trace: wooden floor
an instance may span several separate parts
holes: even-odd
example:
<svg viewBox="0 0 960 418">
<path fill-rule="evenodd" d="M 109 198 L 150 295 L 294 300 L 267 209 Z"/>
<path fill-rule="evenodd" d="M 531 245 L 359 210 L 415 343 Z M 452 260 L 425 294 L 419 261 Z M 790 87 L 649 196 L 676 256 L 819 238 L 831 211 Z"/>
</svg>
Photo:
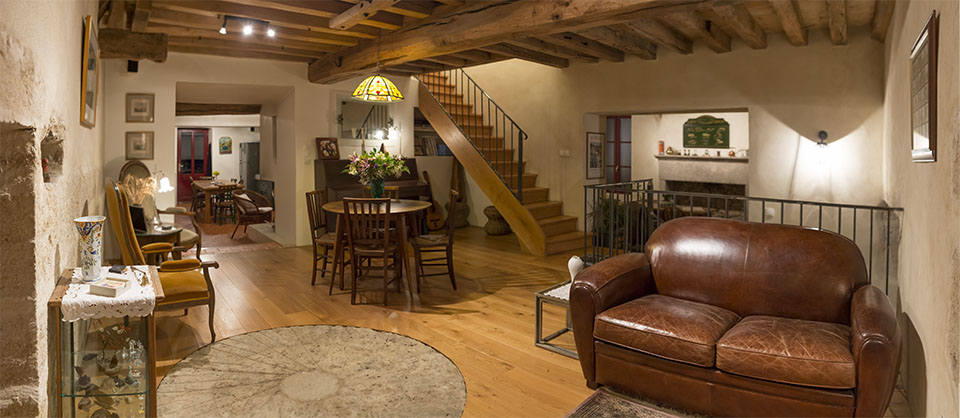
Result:
<svg viewBox="0 0 960 418">
<path fill-rule="evenodd" d="M 364 305 L 351 306 L 349 292 L 335 289 L 333 297 L 327 294 L 327 280 L 310 287 L 310 247 L 269 249 L 259 251 L 213 254 L 203 258 L 219 261 L 221 268 L 213 272 L 217 301 L 215 325 L 219 339 L 248 332 L 291 325 L 322 324 L 352 325 L 400 333 L 427 343 L 447 356 L 460 368 L 467 386 L 467 399 L 464 416 L 559 417 L 571 410 L 593 392 L 586 387 L 577 361 L 534 346 L 534 292 L 568 279 L 566 263 L 571 253 L 546 257 L 536 257 L 522 253 L 514 236 L 489 237 L 479 228 L 458 229 L 455 250 L 458 291 L 453 291 L 446 276 L 434 277 L 426 280 L 419 304 L 411 304 L 406 296 L 396 291 L 390 294 L 390 307 L 381 307 L 381 292 L 366 293 Z M 173 312 L 159 314 L 157 323 L 158 363 L 160 378 L 181 359 L 209 342 L 205 307 L 191 309 L 187 316 Z M 886 415 L 900 417 L 910 415 L 905 400 L 898 390 Z M 563 316 L 560 310 L 548 310 L 546 327 L 549 331 L 563 325 Z M 572 337 L 564 335 L 560 343 L 572 349 Z"/>
</svg>

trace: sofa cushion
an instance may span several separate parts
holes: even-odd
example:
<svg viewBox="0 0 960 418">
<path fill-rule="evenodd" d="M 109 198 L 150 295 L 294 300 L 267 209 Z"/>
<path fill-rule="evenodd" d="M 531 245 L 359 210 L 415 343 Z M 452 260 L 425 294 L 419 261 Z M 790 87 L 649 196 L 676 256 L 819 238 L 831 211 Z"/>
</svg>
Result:
<svg viewBox="0 0 960 418">
<path fill-rule="evenodd" d="M 834 389 L 847 389 L 856 387 L 856 369 L 850 346 L 851 342 L 850 329 L 847 325 L 765 316 L 750 316 L 745 318 L 728 331 L 717 343 L 717 368 L 728 372 L 750 377 L 791 384 Z"/>
<path fill-rule="evenodd" d="M 598 339 L 664 358 L 705 367 L 712 367 L 715 362 L 715 345 L 717 340 L 732 326 L 739 320 L 739 316 L 731 311 L 710 305 L 655 294 L 643 297 L 612 308 L 597 315 L 595 322 L 594 336 Z"/>
</svg>

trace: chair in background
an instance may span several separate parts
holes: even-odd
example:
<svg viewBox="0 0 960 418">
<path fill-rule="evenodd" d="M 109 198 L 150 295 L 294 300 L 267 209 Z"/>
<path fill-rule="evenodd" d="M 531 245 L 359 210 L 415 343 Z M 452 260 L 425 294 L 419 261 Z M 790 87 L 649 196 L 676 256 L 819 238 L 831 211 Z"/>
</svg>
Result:
<svg viewBox="0 0 960 418">
<path fill-rule="evenodd" d="M 313 268 L 311 285 L 315 285 L 317 274 L 319 270 L 321 279 L 328 273 L 331 273 L 330 290 L 331 295 L 339 263 L 341 277 L 341 288 L 343 287 L 345 263 L 341 263 L 337 258 L 335 250 L 337 238 L 336 233 L 328 231 L 326 217 L 322 207 L 326 202 L 326 190 L 316 190 L 306 193 L 308 217 L 310 223 L 313 252 Z M 322 262 L 322 266 L 318 268 L 317 262 Z M 328 263 L 334 265 L 328 270 Z"/>
<path fill-rule="evenodd" d="M 191 189 L 192 195 L 190 211 L 193 212 L 199 212 L 203 210 L 206 206 L 205 194 L 201 188 L 195 183 L 191 181 Z"/>
<path fill-rule="evenodd" d="M 222 225 L 224 220 L 227 216 L 228 213 L 232 220 L 236 221 L 237 217 L 237 212 L 235 203 L 233 197 L 233 191 L 240 188 L 235 184 L 231 184 L 229 185 L 223 185 L 219 186 L 213 202 L 214 216 L 218 224 Z"/>
<path fill-rule="evenodd" d="M 453 262 L 453 252 L 455 224 L 453 217 L 455 216 L 455 206 L 460 194 L 451 188 L 448 202 L 445 234 L 437 234 L 419 235 L 411 241 L 417 265 L 416 272 L 417 292 L 420 292 L 422 277 L 449 275 L 453 290 L 457 289 L 455 278 Z M 445 267 L 447 271 L 428 274 L 424 274 L 424 267 Z M 422 258 L 424 253 L 441 253 L 444 255 L 428 259 Z"/>
<path fill-rule="evenodd" d="M 151 196 L 142 202 L 145 213 L 151 216 L 154 214 L 166 214 L 176 216 L 188 216 L 194 229 L 192 231 L 186 228 L 182 229 L 179 236 L 179 245 L 185 249 L 196 247 L 196 258 L 200 260 L 200 255 L 202 247 L 202 232 L 198 225 L 196 217 L 196 210 L 192 207 L 190 211 L 177 206 L 169 207 L 163 210 L 156 209 L 155 199 Z M 144 163 L 138 160 L 131 160 L 124 164 L 120 172 L 120 178 L 121 184 L 125 184 L 130 176 L 141 179 L 150 178 L 153 176 Z M 203 199 L 203 195 L 201 190 L 200 195 L 200 209 L 204 206 Z M 195 202 L 198 189 L 192 184 Z M 162 260 L 165 254 L 157 254 L 155 258 Z M 151 246 L 148 244 L 143 247 Z M 148 258 L 154 258 L 154 255 Z"/>
<path fill-rule="evenodd" d="M 272 221 L 274 210 L 268 198 L 259 193 L 243 189 L 236 189 L 231 192 L 233 200 L 237 210 L 236 222 L 236 226 L 230 238 L 233 239 L 239 227 L 243 225 L 245 234 L 249 224 L 267 223 Z"/>
<path fill-rule="evenodd" d="M 208 323 L 211 335 L 211 342 L 215 340 L 214 320 L 215 306 L 215 289 L 210 278 L 209 269 L 220 267 L 216 261 L 203 262 L 198 259 L 164 261 L 158 268 L 159 276 L 165 297 L 157 303 L 156 310 L 160 311 L 184 309 L 184 314 L 191 307 L 207 305 L 209 310 Z M 105 188 L 109 221 L 118 240 L 121 251 L 122 261 L 124 265 L 146 265 L 145 255 L 164 253 L 173 253 L 177 258 L 179 252 L 183 252 L 183 247 L 176 247 L 169 243 L 154 243 L 141 248 L 138 244 L 130 214 L 128 197 L 121 186 L 108 179 Z"/>
<path fill-rule="evenodd" d="M 383 197 L 391 199 L 399 199 L 399 186 L 384 186 L 384 195 Z M 370 185 L 364 185 L 362 195 L 365 198 L 372 198 L 372 194 Z"/>
<path fill-rule="evenodd" d="M 358 288 L 358 279 L 371 278 L 382 278 L 384 296 L 382 301 L 385 307 L 388 303 L 388 287 L 390 283 L 395 281 L 399 284 L 401 263 L 399 246 L 393 236 L 393 228 L 385 227 L 393 222 L 393 217 L 390 212 L 390 199 L 358 199 L 346 198 L 343 202 L 348 246 L 352 261 L 351 265 L 352 269 L 351 304 L 356 304 Z M 362 266 L 361 260 L 376 260 L 382 260 L 382 276 L 371 274 L 375 267 L 371 266 Z M 393 279 L 389 279 L 391 269 L 393 273 Z"/>
</svg>

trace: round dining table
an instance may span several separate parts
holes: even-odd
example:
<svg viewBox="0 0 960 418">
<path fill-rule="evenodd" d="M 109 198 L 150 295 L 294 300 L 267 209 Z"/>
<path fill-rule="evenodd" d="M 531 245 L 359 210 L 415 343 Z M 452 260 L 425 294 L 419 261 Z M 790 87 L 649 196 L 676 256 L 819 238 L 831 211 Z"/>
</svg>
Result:
<svg viewBox="0 0 960 418">
<path fill-rule="evenodd" d="M 411 267 L 408 257 L 407 250 L 409 239 L 408 219 L 419 212 L 424 211 L 432 205 L 429 201 L 401 199 L 393 199 L 390 203 L 390 215 L 398 215 L 399 231 L 404 231 L 400 234 L 400 250 L 409 291 L 412 299 L 416 298 Z M 345 239 L 346 225 L 344 217 L 344 206 L 343 201 L 328 202 L 321 207 L 324 211 L 337 214 L 335 254 L 335 263 L 339 263 L 344 259 L 343 248 L 344 250 L 343 240 Z M 341 267 L 341 275 L 344 272 Z"/>
</svg>

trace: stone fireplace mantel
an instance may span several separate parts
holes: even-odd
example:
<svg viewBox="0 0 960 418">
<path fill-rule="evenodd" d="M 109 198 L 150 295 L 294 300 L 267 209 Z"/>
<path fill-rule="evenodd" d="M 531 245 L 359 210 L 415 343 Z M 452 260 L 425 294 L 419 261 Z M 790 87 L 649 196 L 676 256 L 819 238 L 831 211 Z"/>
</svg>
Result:
<svg viewBox="0 0 960 418">
<path fill-rule="evenodd" d="M 748 185 L 749 167 L 749 158 L 731 157 L 685 156 L 654 155 L 658 160 L 658 170 L 660 182 L 674 181 Z"/>
</svg>

